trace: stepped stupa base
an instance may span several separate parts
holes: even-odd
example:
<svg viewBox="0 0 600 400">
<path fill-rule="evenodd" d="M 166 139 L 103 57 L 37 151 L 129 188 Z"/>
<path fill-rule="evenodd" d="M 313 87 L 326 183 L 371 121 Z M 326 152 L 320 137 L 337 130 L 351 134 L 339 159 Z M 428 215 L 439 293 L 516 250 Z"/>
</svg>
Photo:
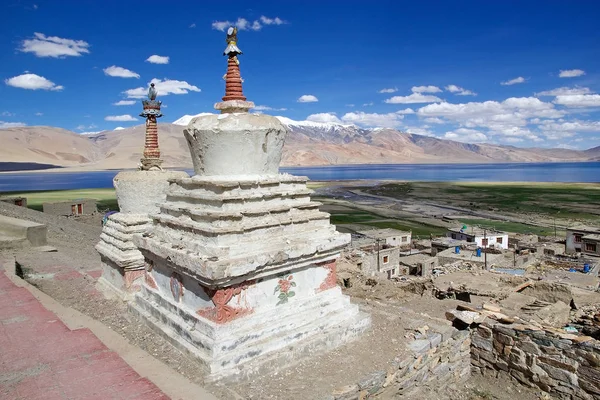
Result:
<svg viewBox="0 0 600 400">
<path fill-rule="evenodd" d="M 200 360 L 209 369 L 209 379 L 216 380 L 244 377 L 266 369 L 278 369 L 298 360 L 301 356 L 318 354 L 352 340 L 370 326 L 370 318 L 353 305 L 337 285 L 336 262 L 340 251 L 350 240 L 349 235 L 339 233 L 329 222 L 329 214 L 319 211 L 319 203 L 311 201 L 306 178 L 284 174 L 199 176 L 172 180 L 159 213 L 152 215 L 154 227 L 147 233 L 133 235 L 133 242 L 142 253 L 147 267 L 141 290 L 130 307 L 144 320 L 178 347 Z"/>
<path fill-rule="evenodd" d="M 158 204 L 166 199 L 165 193 L 169 185 L 169 179 L 188 177 L 184 171 L 123 171 L 116 175 L 113 181 L 117 196 L 120 212 L 109 216 L 100 236 L 100 241 L 95 247 L 101 257 L 102 276 L 98 279 L 98 288 L 109 297 L 131 300 L 134 294 L 141 289 L 141 281 L 144 277 L 145 265 L 145 259 L 132 240 L 133 234 L 142 234 L 152 227 L 152 220 L 148 213 L 158 212 Z"/>
<path fill-rule="evenodd" d="M 236 293 L 222 310 L 223 319 L 219 321 L 219 310 L 212 315 L 209 310 L 194 312 L 164 295 L 165 287 L 158 282 L 168 281 L 169 270 L 163 269 L 156 281 L 148 276 L 134 302 L 129 304 L 129 309 L 154 330 L 183 352 L 199 360 L 208 370 L 207 381 L 223 381 L 248 378 L 257 373 L 268 373 L 287 367 L 306 358 L 331 350 L 355 339 L 370 327 L 370 316 L 360 311 L 357 305 L 351 304 L 349 298 L 341 294 L 341 289 L 335 285 L 328 289 L 297 300 L 293 304 L 279 305 L 275 302 L 256 311 L 244 304 L 244 298 L 257 295 L 266 296 L 272 293 L 280 278 L 274 278 L 222 290 Z M 310 280 L 311 268 L 293 272 L 294 279 L 300 281 Z M 188 287 L 184 291 L 186 296 L 195 296 L 201 304 L 206 294 Z"/>
<path fill-rule="evenodd" d="M 146 232 L 152 225 L 152 221 L 147 214 L 134 214 L 118 213 L 110 216 L 104 226 L 100 237 L 100 241 L 95 247 L 100 254 L 101 258 L 102 275 L 98 281 L 98 286 L 107 296 L 132 300 L 134 293 L 141 289 L 141 280 L 144 276 L 145 266 L 145 261 L 143 256 L 132 241 L 133 234 Z"/>
</svg>

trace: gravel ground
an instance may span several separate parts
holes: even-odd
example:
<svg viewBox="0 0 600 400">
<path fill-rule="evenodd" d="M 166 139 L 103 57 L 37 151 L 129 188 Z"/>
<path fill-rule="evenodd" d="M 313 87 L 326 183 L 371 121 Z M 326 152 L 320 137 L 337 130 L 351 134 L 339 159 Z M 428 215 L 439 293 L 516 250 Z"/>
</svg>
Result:
<svg viewBox="0 0 600 400">
<path fill-rule="evenodd" d="M 101 232 L 99 221 L 92 217 L 79 221 L 69 218 L 54 216 L 0 202 L 0 214 L 48 224 L 48 244 L 57 248 L 58 252 L 44 253 L 29 249 L 10 250 L 0 251 L 0 256 L 12 255 L 24 269 L 30 282 L 62 304 L 75 309 L 99 321 L 194 382 L 203 386 L 205 371 L 199 363 L 184 355 L 128 313 L 125 302 L 106 299 L 95 289 L 95 283 L 100 274 L 100 257 L 94 248 Z M 381 368 L 402 351 L 406 332 L 426 322 L 432 316 L 438 316 L 441 311 L 452 306 L 431 298 L 403 293 L 398 300 L 369 298 L 355 299 L 372 315 L 374 329 L 356 341 L 333 351 L 305 360 L 277 373 L 257 377 L 253 380 L 227 385 L 204 385 L 219 399 L 322 399 L 335 388 L 351 383 L 370 372 Z M 412 398 L 475 400 L 482 399 L 513 400 L 516 395 L 522 400 L 541 399 L 536 393 L 510 381 L 500 383 L 498 379 L 478 376 L 472 378 L 466 385 L 441 391 L 432 386 L 423 388 L 424 394 Z M 409 310 L 411 302 L 419 302 L 421 315 L 413 313 Z M 424 307 L 425 303 L 431 303 L 431 307 Z"/>
</svg>

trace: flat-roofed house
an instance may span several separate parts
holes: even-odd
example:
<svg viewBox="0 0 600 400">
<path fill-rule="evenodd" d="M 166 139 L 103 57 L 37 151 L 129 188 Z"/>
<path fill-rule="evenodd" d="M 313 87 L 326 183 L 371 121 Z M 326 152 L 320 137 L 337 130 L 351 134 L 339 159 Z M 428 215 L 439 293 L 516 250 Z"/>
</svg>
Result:
<svg viewBox="0 0 600 400">
<path fill-rule="evenodd" d="M 566 253 L 570 254 L 575 253 L 582 253 L 594 255 L 598 255 L 597 251 L 599 248 L 596 238 L 600 235 L 600 228 L 591 226 L 579 225 L 567 228 L 566 233 L 566 245 L 565 243 Z"/>
<path fill-rule="evenodd" d="M 467 227 L 466 229 L 464 228 L 450 228 L 446 236 L 456 240 L 463 240 L 469 243 L 476 243 L 477 247 L 486 248 L 494 247 L 495 248 L 508 249 L 509 240 L 508 239 L 508 232 L 497 231 L 493 229 L 487 229 L 476 227 Z"/>
</svg>

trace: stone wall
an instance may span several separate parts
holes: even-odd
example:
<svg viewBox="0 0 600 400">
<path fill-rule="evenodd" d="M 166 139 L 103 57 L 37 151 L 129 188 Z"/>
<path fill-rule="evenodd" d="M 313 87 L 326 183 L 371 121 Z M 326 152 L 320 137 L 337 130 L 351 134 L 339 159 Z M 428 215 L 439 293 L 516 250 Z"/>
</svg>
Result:
<svg viewBox="0 0 600 400">
<path fill-rule="evenodd" d="M 592 339 L 582 342 L 583 338 L 572 335 L 556 334 L 550 331 L 538 330 L 520 325 L 503 325 L 485 322 L 473 331 L 471 357 L 474 373 L 480 373 L 494 377 L 500 374 L 507 374 L 527 386 L 536 386 L 558 399 L 600 399 L 600 342 Z"/>
<path fill-rule="evenodd" d="M 397 395 L 402 395 L 408 398 L 418 398 L 419 387 L 425 383 L 434 384 L 439 390 L 448 385 L 466 381 L 470 375 L 471 368 L 469 356 L 471 343 L 469 331 L 459 331 L 450 327 L 445 327 L 421 336 L 407 344 L 408 353 L 397 356 L 386 370 L 377 371 L 365 377 L 355 384 L 342 387 L 335 390 L 330 399 L 339 400 L 361 399 L 382 397 L 391 398 Z"/>
</svg>

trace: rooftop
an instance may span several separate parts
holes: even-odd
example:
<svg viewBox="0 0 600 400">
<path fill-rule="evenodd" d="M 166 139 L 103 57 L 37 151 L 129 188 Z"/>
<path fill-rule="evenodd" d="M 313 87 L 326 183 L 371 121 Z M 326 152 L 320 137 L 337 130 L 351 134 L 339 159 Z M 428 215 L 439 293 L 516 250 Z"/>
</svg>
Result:
<svg viewBox="0 0 600 400">
<path fill-rule="evenodd" d="M 600 227 L 596 227 L 583 225 L 575 225 L 577 226 L 568 227 L 567 230 L 594 233 L 600 233 Z"/>
<path fill-rule="evenodd" d="M 493 229 L 487 229 L 476 227 L 469 226 L 467 229 L 463 230 L 459 227 L 448 228 L 448 230 L 452 232 L 460 233 L 471 236 L 484 236 L 484 234 L 491 235 L 507 235 L 507 232 L 500 231 Z"/>
<path fill-rule="evenodd" d="M 432 245 L 454 246 L 459 246 L 464 245 L 469 243 L 464 240 L 454 239 L 450 237 L 437 237 L 439 238 L 435 238 L 431 241 Z"/>
<path fill-rule="evenodd" d="M 600 241 L 600 234 L 589 234 L 584 236 L 581 238 L 585 240 Z"/>
<path fill-rule="evenodd" d="M 373 239 L 385 239 L 389 237 L 411 235 L 411 232 L 407 231 L 402 231 L 389 228 L 384 229 L 375 229 L 363 231 L 359 231 L 358 233 Z"/>
<path fill-rule="evenodd" d="M 426 262 L 434 258 L 436 258 L 425 254 L 416 254 L 412 255 L 403 257 L 400 257 L 399 262 L 402 264 L 409 265 L 413 265 L 417 263 L 424 262 Z"/>
</svg>

